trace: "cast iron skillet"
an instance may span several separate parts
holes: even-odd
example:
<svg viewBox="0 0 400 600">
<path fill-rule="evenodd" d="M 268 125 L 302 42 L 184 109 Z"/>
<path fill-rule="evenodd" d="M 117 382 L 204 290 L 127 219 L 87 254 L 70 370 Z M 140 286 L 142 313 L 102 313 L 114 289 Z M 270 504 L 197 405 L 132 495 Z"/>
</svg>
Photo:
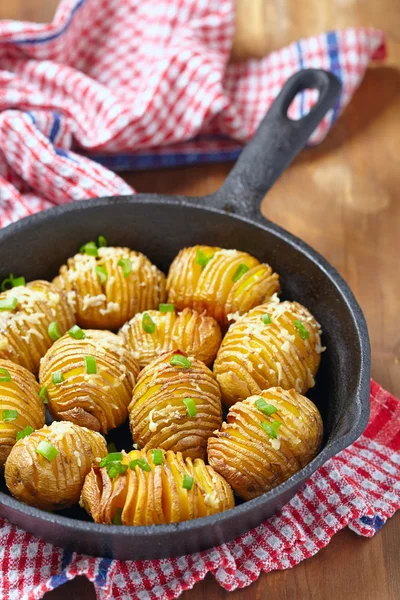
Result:
<svg viewBox="0 0 400 600">
<path fill-rule="evenodd" d="M 81 509 L 76 508 L 56 514 L 46 513 L 18 502 L 6 493 L 0 493 L 0 514 L 24 529 L 67 549 L 90 554 L 126 559 L 145 559 L 172 556 L 202 550 L 230 540 L 257 525 L 280 509 L 295 493 L 312 473 L 334 455 L 358 438 L 366 426 L 369 414 L 370 351 L 367 329 L 363 315 L 348 286 L 326 260 L 304 243 L 260 215 L 259 204 L 265 193 L 301 149 L 326 112 L 334 106 L 340 93 L 340 84 L 332 74 L 316 70 L 304 70 L 293 76 L 286 84 L 220 190 L 208 197 L 199 199 L 145 194 L 92 200 L 61 206 L 24 219 L 0 231 L 0 276 L 4 277 L 10 272 L 32 279 L 53 277 L 62 263 L 76 252 L 80 245 L 102 233 L 111 245 L 125 245 L 142 252 L 166 272 L 171 261 L 182 247 L 197 244 L 207 244 L 244 250 L 269 263 L 280 274 L 284 298 L 295 299 L 309 308 L 323 327 L 323 344 L 328 347 L 323 356 L 316 387 L 310 396 L 317 404 L 323 416 L 325 434 L 322 451 L 311 463 L 283 484 L 260 497 L 217 515 L 177 524 L 148 527 L 107 526 L 92 523 Z M 307 88 L 319 89 L 319 101 L 308 115 L 298 121 L 288 120 L 287 109 L 298 92 Z M 120 440 L 118 430 L 113 439 Z M 302 190 L 299 190 L 300 211 Z"/>
</svg>

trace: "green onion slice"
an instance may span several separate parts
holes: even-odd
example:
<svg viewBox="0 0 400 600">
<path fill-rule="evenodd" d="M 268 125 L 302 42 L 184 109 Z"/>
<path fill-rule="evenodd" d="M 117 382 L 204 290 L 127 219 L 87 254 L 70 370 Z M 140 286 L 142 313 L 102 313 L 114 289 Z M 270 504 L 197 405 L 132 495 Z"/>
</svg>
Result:
<svg viewBox="0 0 400 600">
<path fill-rule="evenodd" d="M 98 281 L 99 279 L 100 284 L 104 284 L 107 280 L 108 278 L 108 273 L 106 269 L 104 267 L 100 266 L 96 266 L 95 271 L 97 275 Z"/>
<path fill-rule="evenodd" d="M 115 525 L 122 525 L 122 513 L 123 509 L 121 508 L 117 508 L 116 507 L 115 512 L 112 522 Z"/>
<path fill-rule="evenodd" d="M 278 410 L 274 405 L 270 404 L 269 404 L 262 398 L 258 398 L 255 402 L 255 404 L 258 410 L 267 415 L 271 415 L 278 411 Z"/>
<path fill-rule="evenodd" d="M 6 298 L 0 299 L 0 310 L 3 311 L 9 311 L 14 310 L 17 306 L 18 302 L 18 298 L 14 297 L 10 297 Z"/>
<path fill-rule="evenodd" d="M 48 325 L 48 333 L 50 337 L 54 342 L 62 337 L 62 335 L 57 322 L 55 321 Z"/>
<path fill-rule="evenodd" d="M 27 426 L 26 428 L 16 433 L 16 441 L 18 441 L 28 436 L 33 433 L 34 429 L 30 426 Z"/>
<path fill-rule="evenodd" d="M 241 263 L 238 267 L 234 274 L 232 278 L 232 281 L 236 283 L 249 269 L 246 264 Z"/>
<path fill-rule="evenodd" d="M 0 291 L 5 291 L 14 287 L 25 286 L 26 282 L 24 277 L 20 277 L 14 278 L 13 274 L 10 274 L 8 278 L 4 279 L 0 287 Z"/>
<path fill-rule="evenodd" d="M 98 249 L 96 244 L 94 241 L 90 241 L 80 247 L 80 251 L 81 253 L 85 253 L 90 256 L 98 256 Z"/>
<path fill-rule="evenodd" d="M 48 397 L 47 390 L 47 386 L 44 386 L 40 389 L 39 396 L 42 400 L 44 404 L 48 404 Z"/>
<path fill-rule="evenodd" d="M 73 328 L 72 326 L 68 332 L 68 334 L 74 339 L 78 339 L 76 340 L 84 339 L 86 336 L 84 332 L 78 325 L 74 325 Z"/>
<path fill-rule="evenodd" d="M 264 324 L 266 325 L 271 323 L 271 317 L 268 313 L 266 314 L 261 317 Z"/>
<path fill-rule="evenodd" d="M 18 417 L 18 410 L 6 409 L 2 411 L 2 421 L 5 422 L 11 422 L 17 419 Z"/>
<path fill-rule="evenodd" d="M 3 368 L 0 368 L 0 383 L 3 382 L 10 382 L 12 379 L 12 377 L 10 373 L 7 369 Z"/>
<path fill-rule="evenodd" d="M 24 277 L 22 276 L 14 279 L 13 278 L 12 287 L 17 287 L 24 286 L 26 285 L 26 281 Z"/>
<path fill-rule="evenodd" d="M 293 324 L 298 331 L 300 336 L 303 340 L 308 339 L 309 335 L 309 333 L 308 331 L 303 324 L 299 320 L 295 320 L 294 322 L 293 320 Z"/>
<path fill-rule="evenodd" d="M 142 317 L 142 327 L 145 332 L 149 334 L 151 334 L 155 332 L 156 326 L 155 322 L 152 319 L 150 315 L 146 312 L 145 312 Z"/>
<path fill-rule="evenodd" d="M 118 266 L 120 266 L 123 270 L 123 274 L 125 278 L 128 277 L 132 270 L 132 264 L 130 260 L 128 259 L 122 259 L 118 261 Z"/>
<path fill-rule="evenodd" d="M 129 465 L 130 469 L 134 470 L 136 466 L 138 466 L 144 471 L 149 472 L 151 471 L 151 467 L 145 458 L 139 458 L 131 461 L 130 461 Z"/>
<path fill-rule="evenodd" d="M 106 465 L 108 476 L 112 479 L 116 477 L 120 474 L 122 475 L 126 473 L 128 466 L 127 464 L 122 464 L 122 462 L 113 462 Z"/>
<path fill-rule="evenodd" d="M 194 479 L 193 477 L 186 474 L 185 473 L 182 483 L 182 488 L 183 488 L 189 491 L 192 489 L 194 481 Z"/>
<path fill-rule="evenodd" d="M 58 371 L 60 372 L 54 372 L 52 375 L 52 381 L 54 385 L 56 385 L 61 383 L 66 380 L 65 379 L 62 372 Z"/>
<path fill-rule="evenodd" d="M 179 354 L 174 354 L 171 359 L 170 362 L 171 365 L 174 366 L 186 368 L 190 368 L 191 366 L 191 361 L 187 358 Z"/>
<path fill-rule="evenodd" d="M 182 401 L 185 405 L 189 416 L 192 417 L 196 416 L 197 412 L 197 410 L 195 402 L 193 398 L 184 398 Z"/>
<path fill-rule="evenodd" d="M 110 452 L 112 453 L 108 453 L 105 457 L 103 457 L 99 464 L 100 467 L 104 467 L 111 463 L 116 462 L 121 462 L 123 457 L 122 452 Z"/>
<path fill-rule="evenodd" d="M 102 235 L 99 235 L 97 240 L 99 249 L 101 247 L 107 247 L 107 242 L 106 238 Z"/>
<path fill-rule="evenodd" d="M 47 460 L 51 462 L 57 455 L 59 453 L 58 449 L 51 444 L 47 441 L 46 440 L 42 440 L 38 445 L 36 449 L 36 453 L 41 455 L 45 457 Z"/>
<path fill-rule="evenodd" d="M 90 375 L 91 374 L 96 374 L 97 372 L 97 366 L 95 357 L 91 355 L 87 355 L 84 357 L 85 363 L 86 373 Z"/>
<path fill-rule="evenodd" d="M 275 420 L 272 424 L 265 422 L 261 422 L 261 426 L 271 437 L 276 438 L 278 437 L 278 430 L 281 425 L 280 421 Z"/>
<path fill-rule="evenodd" d="M 152 459 L 154 464 L 157 465 L 162 465 L 163 463 L 163 454 L 161 449 L 154 449 L 152 452 Z"/>
<path fill-rule="evenodd" d="M 214 254 L 207 256 L 203 251 L 199 250 L 197 250 L 197 252 L 195 262 L 201 266 L 202 270 L 205 268 L 212 258 L 213 258 Z"/>
<path fill-rule="evenodd" d="M 159 303 L 159 311 L 162 312 L 174 312 L 175 309 L 174 304 Z"/>
</svg>

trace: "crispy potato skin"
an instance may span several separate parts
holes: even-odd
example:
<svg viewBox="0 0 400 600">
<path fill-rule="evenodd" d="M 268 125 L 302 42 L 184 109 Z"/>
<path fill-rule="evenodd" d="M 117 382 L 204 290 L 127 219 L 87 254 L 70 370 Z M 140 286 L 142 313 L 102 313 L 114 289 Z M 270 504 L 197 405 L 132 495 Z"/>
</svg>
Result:
<svg viewBox="0 0 400 600">
<path fill-rule="evenodd" d="M 17 499 L 40 509 L 52 511 L 66 508 L 78 502 L 85 477 L 95 462 L 107 454 L 107 447 L 104 439 L 100 434 L 70 423 L 61 423 L 53 422 L 50 427 L 45 426 L 17 442 L 11 451 L 5 466 L 5 477 L 7 486 L 12 495 Z M 57 456 L 51 461 L 36 452 L 38 445 L 42 441 L 47 441 L 59 450 Z"/>
<path fill-rule="evenodd" d="M 257 497 L 283 482 L 310 462 L 317 454 L 321 445 L 323 429 L 322 419 L 316 406 L 309 400 L 292 389 L 288 391 L 275 387 L 237 403 L 230 408 L 227 419 L 227 423 L 223 423 L 221 430 L 208 440 L 208 459 L 211 466 L 227 480 L 237 494 L 246 501 Z M 260 411 L 254 403 L 259 398 L 263 398 L 267 403 L 276 407 L 279 411 L 269 416 Z M 276 420 L 281 422 L 276 439 L 272 437 L 261 427 L 261 423 L 272 423 Z"/>
<path fill-rule="evenodd" d="M 245 252 L 206 246 L 195 246 L 181 250 L 171 265 L 167 280 L 168 302 L 173 303 L 179 311 L 185 307 L 191 307 L 200 312 L 205 310 L 223 326 L 227 326 L 232 320 L 233 315 L 242 315 L 254 307 L 268 300 L 272 295 L 280 291 L 279 278 L 269 265 L 260 263 L 257 259 Z M 233 279 L 240 265 L 245 265 L 249 270 L 235 282 Z M 204 267 L 197 262 L 199 251 L 207 257 L 212 257 Z"/>
<path fill-rule="evenodd" d="M 200 459 L 183 458 L 181 453 L 167 452 L 163 451 L 163 465 L 154 465 L 151 451 L 133 451 L 123 455 L 123 465 L 137 458 L 144 458 L 152 468 L 150 472 L 143 471 L 139 466 L 127 469 L 126 474 L 110 479 L 105 468 L 94 467 L 86 477 L 81 496 L 81 504 L 97 523 L 111 524 L 115 517 L 117 509 L 122 510 L 121 519 L 123 525 L 153 525 L 184 521 L 221 512 L 235 506 L 232 490 L 225 480 Z M 183 489 L 182 484 L 185 474 L 193 477 L 194 481 L 191 490 Z"/>
<path fill-rule="evenodd" d="M 314 378 L 319 368 L 321 348 L 320 326 L 308 310 L 297 302 L 286 302 L 277 303 L 271 302 L 257 307 L 250 311 L 230 327 L 223 340 L 214 363 L 213 371 L 221 388 L 223 403 L 228 406 L 270 387 L 279 386 L 285 389 L 294 388 L 303 395 L 309 388 L 314 386 Z M 303 340 L 294 323 L 298 319 L 308 332 L 308 338 Z M 269 313 L 272 322 L 265 325 L 261 317 Z"/>
<path fill-rule="evenodd" d="M 54 281 L 56 285 L 67 292 L 69 300 L 76 314 L 77 323 L 82 327 L 97 329 L 104 329 L 117 330 L 137 313 L 147 309 L 158 308 L 159 303 L 165 301 L 165 275 L 160 271 L 142 254 L 124 247 L 107 247 L 98 249 L 98 257 L 90 256 L 80 253 L 71 258 L 60 268 L 59 275 Z M 132 264 L 132 272 L 125 278 L 123 270 L 117 263 L 122 259 L 129 259 Z M 106 269 L 108 276 L 106 283 L 101 283 L 96 272 L 96 267 L 102 267 Z"/>
<path fill-rule="evenodd" d="M 213 374 L 203 363 L 192 357 L 190 369 L 171 365 L 170 361 L 175 353 L 187 357 L 185 353 L 175 350 L 162 355 L 144 368 L 140 375 L 134 390 L 132 401 L 129 406 L 130 427 L 134 440 L 140 449 L 161 448 L 174 451 L 193 458 L 204 458 L 206 450 L 207 438 L 222 424 L 222 414 L 220 390 Z M 197 413 L 194 417 L 190 417 L 183 402 L 184 398 L 192 398 L 196 405 Z"/>
<path fill-rule="evenodd" d="M 173 349 L 178 348 L 208 365 L 212 363 L 216 355 L 222 339 L 221 331 L 218 323 L 204 312 L 200 314 L 192 309 L 186 308 L 181 312 L 161 312 L 154 310 L 146 311 L 155 324 L 155 330 L 152 334 L 144 331 L 142 324 L 143 313 L 139 313 L 133 317 L 129 323 L 125 324 L 119 332 L 127 346 L 131 348 L 133 354 L 142 368 L 147 365 L 158 356 Z"/>
<path fill-rule="evenodd" d="M 12 311 L 0 311 L 0 359 L 10 360 L 24 367 L 33 373 L 37 375 L 40 360 L 53 343 L 48 333 L 48 325 L 56 320 L 62 335 L 75 323 L 75 317 L 67 301 L 66 293 L 46 281 L 37 280 L 29 283 L 25 286 L 15 287 L 0 294 L 0 299 L 16 297 L 18 301 L 16 309 Z"/>
<path fill-rule="evenodd" d="M 33 429 L 40 429 L 45 423 L 45 408 L 42 399 L 39 397 L 40 387 L 32 373 L 26 369 L 10 361 L 0 360 L 0 369 L 6 369 L 10 374 L 12 378 L 10 382 L 0 382 L 0 467 L 3 467 L 8 456 L 12 448 L 16 442 L 16 434 L 30 425 Z M 3 410 L 15 410 L 19 413 L 16 419 L 8 422 L 3 419 Z"/>
<path fill-rule="evenodd" d="M 132 390 L 139 372 L 139 366 L 129 350 L 125 348 L 120 337 L 108 331 L 85 330 L 86 339 L 79 340 L 73 339 L 67 334 L 55 342 L 42 361 L 40 369 L 40 384 L 47 387 L 48 405 L 51 415 L 58 420 L 67 420 L 90 429 L 104 433 L 122 424 L 128 416 L 127 408 L 132 396 Z M 87 375 L 84 360 L 88 354 L 96 359 L 97 374 Z M 61 372 L 66 380 L 55 385 L 51 379 L 54 372 Z"/>
</svg>

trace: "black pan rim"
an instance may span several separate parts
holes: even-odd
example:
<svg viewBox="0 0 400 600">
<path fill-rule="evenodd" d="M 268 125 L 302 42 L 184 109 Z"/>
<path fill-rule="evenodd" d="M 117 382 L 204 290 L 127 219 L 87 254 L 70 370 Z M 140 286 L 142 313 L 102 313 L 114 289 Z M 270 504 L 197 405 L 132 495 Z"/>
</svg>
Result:
<svg viewBox="0 0 400 600">
<path fill-rule="evenodd" d="M 356 420 L 347 433 L 340 437 L 327 442 L 325 446 L 315 459 L 285 482 L 259 497 L 239 505 L 222 513 L 174 524 L 151 526 L 123 526 L 98 524 L 47 512 L 25 504 L 0 491 L 0 504 L 14 511 L 51 524 L 58 524 L 77 533 L 90 531 L 97 534 L 117 535 L 124 537 L 166 535 L 180 532 L 195 531 L 206 526 L 212 526 L 261 506 L 276 494 L 280 494 L 304 481 L 330 458 L 354 442 L 363 433 L 369 418 L 370 349 L 368 331 L 364 316 L 356 300 L 347 283 L 324 257 L 303 241 L 267 219 L 261 218 L 256 220 L 203 204 L 208 198 L 174 197 L 165 197 L 155 194 L 134 194 L 124 196 L 97 198 L 57 206 L 26 217 L 0 230 L 0 242 L 12 236 L 23 233 L 24 229 L 49 220 L 54 220 L 67 212 L 91 209 L 117 203 L 135 204 L 174 205 L 220 214 L 241 222 L 246 222 L 278 237 L 304 254 L 330 279 L 342 297 L 352 318 L 358 333 L 360 357 L 360 367 L 358 379 L 357 407 L 358 411 Z"/>
</svg>

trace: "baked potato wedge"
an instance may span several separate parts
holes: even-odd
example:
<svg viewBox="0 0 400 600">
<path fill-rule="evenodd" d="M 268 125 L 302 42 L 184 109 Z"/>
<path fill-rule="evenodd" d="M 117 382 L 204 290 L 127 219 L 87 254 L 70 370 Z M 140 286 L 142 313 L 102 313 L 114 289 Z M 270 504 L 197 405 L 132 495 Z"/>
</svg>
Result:
<svg viewBox="0 0 400 600">
<path fill-rule="evenodd" d="M 221 512 L 235 506 L 232 490 L 225 480 L 200 459 L 183 458 L 182 454 L 157 449 L 149 452 L 135 450 L 127 454 L 123 452 L 118 467 L 114 461 L 106 462 L 106 458 L 100 464 L 107 463 L 102 468 L 94 467 L 86 477 L 81 496 L 81 504 L 97 523 L 132 525 L 153 525 L 184 521 Z"/>
<path fill-rule="evenodd" d="M 16 499 L 41 509 L 50 511 L 63 509 L 78 503 L 85 477 L 95 463 L 107 454 L 107 448 L 104 438 L 98 433 L 68 422 L 53 422 L 50 426 L 46 426 L 19 440 L 12 449 L 7 459 L 5 467 L 5 478 L 8 489 Z"/>
<path fill-rule="evenodd" d="M 105 433 L 123 423 L 128 415 L 128 408 L 136 378 L 139 372 L 139 366 L 119 336 L 104 330 L 84 330 L 77 327 L 57 341 L 42 360 L 39 377 L 41 386 L 45 387 L 48 398 L 48 405 L 51 415 L 58 420 L 67 420 L 87 428 Z M 80 335 L 82 339 L 76 339 L 70 335 Z"/>
<path fill-rule="evenodd" d="M 186 457 L 201 458 L 205 456 L 208 437 L 222 425 L 222 411 L 219 387 L 212 372 L 200 361 L 176 349 L 160 356 L 143 369 L 139 376 L 129 408 L 129 418 L 132 435 L 139 449 L 161 448 L 181 452 Z"/>
<path fill-rule="evenodd" d="M 163 311 L 149 310 L 143 313 L 138 313 L 127 323 L 123 326 L 119 333 L 127 346 L 131 349 L 132 353 L 138 361 L 141 367 L 146 366 L 159 355 L 174 349 L 178 348 L 208 365 L 212 363 L 215 357 L 222 339 L 221 331 L 218 323 L 204 312 L 200 314 L 194 310 L 187 307 L 178 313 L 173 309 L 173 305 L 165 305 L 173 310 Z"/>
<path fill-rule="evenodd" d="M 321 333 L 320 326 L 308 310 L 298 303 L 285 301 L 280 303 L 271 302 L 254 308 L 232 325 L 223 340 L 214 363 L 213 370 L 221 389 L 223 403 L 228 406 L 270 387 L 280 386 L 285 389 L 295 388 L 302 395 L 315 384 L 314 378 L 319 366 L 321 353 L 324 349 L 321 345 Z"/>
<path fill-rule="evenodd" d="M 16 442 L 16 435 L 31 426 L 32 430 L 41 428 L 45 423 L 45 408 L 44 403 L 40 396 L 40 387 L 32 373 L 23 367 L 10 361 L 0 360 L 0 468 L 4 466 L 6 460 L 12 448 Z"/>
<path fill-rule="evenodd" d="M 275 387 L 237 403 L 230 408 L 227 418 L 219 432 L 208 440 L 208 459 L 211 466 L 224 477 L 238 495 L 245 500 L 253 499 L 279 485 L 306 465 L 317 455 L 322 441 L 323 427 L 321 416 L 316 406 L 308 399 L 295 391 Z"/>
<path fill-rule="evenodd" d="M 234 318 L 247 312 L 252 308 L 267 301 L 272 295 L 280 290 L 278 274 L 274 273 L 270 266 L 260 262 L 248 253 L 239 251 L 199 245 L 182 249 L 172 263 L 170 267 L 167 280 L 168 302 L 173 303 L 179 311 L 188 306 L 200 312 L 205 311 L 222 325 L 227 326 Z"/>
<path fill-rule="evenodd" d="M 87 245 L 82 248 L 82 252 L 69 259 L 66 264 L 60 268 L 59 275 L 54 281 L 55 285 L 65 290 L 76 314 L 77 323 L 84 328 L 117 330 L 137 313 L 149 309 L 157 308 L 160 302 L 165 301 L 165 275 L 154 266 L 147 257 L 140 253 L 125 247 L 103 247 L 97 248 L 90 246 L 91 252 L 96 255 L 87 255 Z"/>
<path fill-rule="evenodd" d="M 67 301 L 66 294 L 47 281 L 38 280 L 5 291 L 0 294 L 0 359 L 10 360 L 24 367 L 33 373 L 37 375 L 40 360 L 55 341 L 50 336 L 48 328 L 51 323 L 56 323 L 60 334 L 64 334 L 75 322 L 75 317 Z"/>
</svg>

